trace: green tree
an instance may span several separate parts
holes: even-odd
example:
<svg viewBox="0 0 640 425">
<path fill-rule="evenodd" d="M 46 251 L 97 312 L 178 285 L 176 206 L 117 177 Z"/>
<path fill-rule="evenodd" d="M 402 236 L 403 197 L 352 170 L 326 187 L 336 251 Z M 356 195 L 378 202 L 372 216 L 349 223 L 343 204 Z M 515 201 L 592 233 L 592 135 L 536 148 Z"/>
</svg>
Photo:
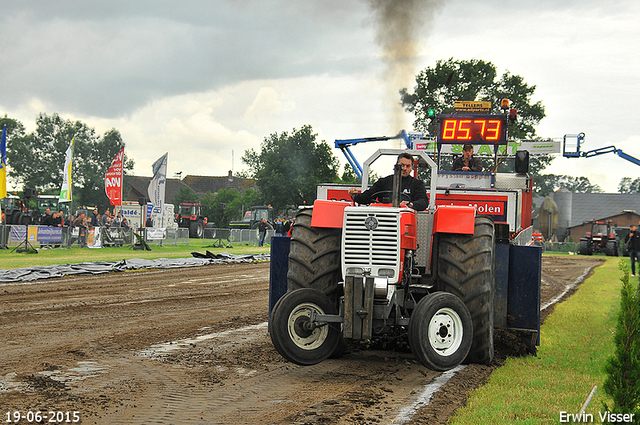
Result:
<svg viewBox="0 0 640 425">
<path fill-rule="evenodd" d="M 618 193 L 625 193 L 629 194 L 634 193 L 640 193 L 640 178 L 632 179 L 628 177 L 625 177 L 620 180 L 618 187 Z"/>
<path fill-rule="evenodd" d="M 317 134 L 313 133 L 311 126 L 307 125 L 298 130 L 294 128 L 291 134 L 284 132 L 280 134 L 274 133 L 262 141 L 260 153 L 251 149 L 246 151 L 241 160 L 250 167 L 249 177 L 254 178 L 264 200 L 273 206 L 274 210 L 279 213 L 291 206 L 296 207 L 305 203 L 310 204 L 316 199 L 316 184 L 334 182 L 339 181 L 338 174 L 339 164 L 336 156 L 332 153 L 329 145 L 325 142 L 316 142 Z"/>
<path fill-rule="evenodd" d="M 192 203 L 196 203 L 200 202 L 199 196 L 195 192 L 191 187 L 186 186 L 182 187 L 171 202 L 174 206 L 176 213 L 178 210 L 179 204 L 187 202 Z"/>
<path fill-rule="evenodd" d="M 545 115 L 544 107 L 540 101 L 533 103 L 532 99 L 536 86 L 525 83 L 523 78 L 507 71 L 499 79 L 496 68 L 492 63 L 476 59 L 466 60 L 457 60 L 451 59 L 437 61 L 435 67 L 426 68 L 416 76 L 416 84 L 412 94 L 405 88 L 400 91 L 402 105 L 415 115 L 414 128 L 427 134 L 434 135 L 435 128 L 430 117 L 431 109 L 437 114 L 453 112 L 454 102 L 466 100 L 490 101 L 493 109 L 491 113 L 500 113 L 501 100 L 505 98 L 509 99 L 512 107 L 518 111 L 518 120 L 509 130 L 509 140 L 542 140 L 536 135 L 535 127 Z M 482 162 L 485 168 L 502 172 L 513 171 L 513 161 L 505 161 L 499 158 L 497 168 L 493 158 L 484 157 Z M 530 157 L 530 174 L 535 175 L 551 163 L 553 158 L 549 155 Z M 445 158 L 440 164 L 441 169 L 451 169 L 452 158 Z"/>
<path fill-rule="evenodd" d="M 47 193 L 57 194 L 63 179 L 63 168 L 65 160 L 65 153 L 72 139 L 74 139 L 74 161 L 72 179 L 74 198 L 74 205 L 98 206 L 102 210 L 110 205 L 104 189 L 104 176 L 113 159 L 124 144 L 119 132 L 114 129 L 107 131 L 103 137 L 98 136 L 94 129 L 79 121 L 64 120 L 58 114 L 48 115 L 41 113 L 36 120 L 36 131 L 28 134 L 21 133 L 18 125 L 16 136 L 11 138 L 7 148 L 8 165 L 8 174 L 17 184 Z M 125 156 L 124 170 L 129 171 L 133 169 L 133 162 Z"/>
<path fill-rule="evenodd" d="M 222 189 L 214 196 L 209 193 L 202 199 L 203 211 L 203 215 L 207 216 L 210 222 L 215 223 L 216 227 L 228 227 L 229 221 L 241 220 L 244 212 L 252 206 L 261 204 L 261 200 L 258 192 L 250 189 L 246 190 L 241 194 L 236 190 Z"/>
</svg>

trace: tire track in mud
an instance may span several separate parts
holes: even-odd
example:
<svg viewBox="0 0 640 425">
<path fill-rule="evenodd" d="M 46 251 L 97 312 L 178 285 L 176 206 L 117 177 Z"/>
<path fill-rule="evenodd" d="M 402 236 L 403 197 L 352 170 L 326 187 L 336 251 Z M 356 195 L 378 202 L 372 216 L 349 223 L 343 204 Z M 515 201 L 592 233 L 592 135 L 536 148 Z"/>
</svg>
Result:
<svg viewBox="0 0 640 425">
<path fill-rule="evenodd" d="M 11 400 L 11 408 L 32 408 L 37 405 L 66 406 L 83 411 L 83 423 L 106 424 L 303 424 L 307 423 L 348 424 L 391 423 L 403 409 L 419 400 L 421 391 L 441 375 L 423 367 L 407 352 L 356 349 L 340 359 L 331 359 L 309 368 L 286 363 L 273 348 L 263 324 L 267 314 L 268 265 L 222 267 L 142 273 L 136 275 L 97 277 L 43 284 L 41 288 L 3 287 L 7 302 L 12 303 L 13 312 L 0 312 L 0 332 L 6 332 L 14 343 L 4 355 L 11 359 L 11 369 L 0 369 L 0 377 L 16 372 L 25 376 L 43 370 L 44 365 L 54 365 L 64 373 L 74 368 L 78 360 L 93 362 L 107 372 L 69 383 L 65 389 L 57 392 L 22 392 L 0 393 L 0 402 Z M 429 405 L 418 410 L 409 422 L 443 423 L 466 398 L 461 388 L 478 386 L 490 373 L 489 366 L 471 365 L 455 375 L 430 401 Z M 560 286 L 584 273 L 584 266 L 574 266 L 569 258 L 556 261 L 558 270 L 552 270 L 548 286 Z M 145 350 L 156 350 L 157 355 L 147 358 L 139 354 Z M 10 323 L 20 317 L 21 333 Z M 242 328 L 253 329 L 251 336 L 241 336 Z M 23 340 L 33 342 L 28 352 L 22 344 Z M 163 353 L 157 346 L 177 346 Z M 21 360 L 23 353 L 29 357 L 26 367 Z M 214 332 L 221 337 L 209 337 Z"/>
</svg>

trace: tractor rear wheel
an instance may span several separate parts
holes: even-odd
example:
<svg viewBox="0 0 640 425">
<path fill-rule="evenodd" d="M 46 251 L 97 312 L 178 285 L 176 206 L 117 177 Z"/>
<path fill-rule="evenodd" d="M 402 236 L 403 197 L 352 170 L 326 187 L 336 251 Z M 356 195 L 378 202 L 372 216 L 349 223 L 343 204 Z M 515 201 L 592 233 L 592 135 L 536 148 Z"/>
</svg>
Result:
<svg viewBox="0 0 640 425">
<path fill-rule="evenodd" d="M 275 348 L 283 357 L 292 362 L 301 365 L 311 365 L 319 363 L 326 359 L 335 351 L 341 336 L 339 323 L 315 323 L 310 321 L 311 313 L 333 315 L 337 315 L 337 310 L 333 302 L 325 294 L 313 289 L 303 288 L 285 294 L 275 305 L 271 314 L 270 329 L 270 337 Z"/>
<path fill-rule="evenodd" d="M 195 221 L 192 221 L 189 225 L 189 237 L 192 238 L 199 238 L 199 239 L 203 238 L 204 232 L 204 225 L 203 221 L 199 220 Z"/>
<path fill-rule="evenodd" d="M 471 347 L 473 335 L 473 325 L 469 311 L 463 302 L 457 297 L 450 293 L 444 292 L 436 292 L 423 297 L 416 306 L 411 315 L 408 331 L 408 339 L 411 350 L 415 357 L 425 366 L 436 371 L 446 371 L 459 365 L 467 356 Z"/>
<path fill-rule="evenodd" d="M 618 247 L 616 241 L 612 240 L 608 240 L 606 244 L 605 249 L 605 254 L 608 256 L 618 256 Z"/>
<path fill-rule="evenodd" d="M 490 364 L 494 356 L 494 306 L 493 302 L 495 281 L 494 262 L 494 223 L 490 217 L 478 216 L 475 220 L 475 229 L 473 235 L 452 234 L 440 234 L 439 239 L 437 267 L 438 290 L 451 293 L 462 300 L 471 314 L 473 325 L 473 340 L 471 348 L 465 362 L 472 363 Z"/>
<path fill-rule="evenodd" d="M 311 228 L 312 208 L 302 209 L 297 215 L 291 231 L 291 237 L 287 279 L 288 289 L 290 291 L 301 288 L 313 288 L 327 295 L 336 306 L 338 299 L 338 283 L 341 278 L 340 254 L 341 238 L 341 229 L 317 228 Z"/>
</svg>

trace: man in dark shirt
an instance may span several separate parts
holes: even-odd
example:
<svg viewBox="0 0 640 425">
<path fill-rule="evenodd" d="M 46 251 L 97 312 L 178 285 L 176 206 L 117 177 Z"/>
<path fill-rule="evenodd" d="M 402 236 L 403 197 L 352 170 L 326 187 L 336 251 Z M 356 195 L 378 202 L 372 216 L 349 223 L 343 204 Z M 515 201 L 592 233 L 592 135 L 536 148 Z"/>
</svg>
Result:
<svg viewBox="0 0 640 425">
<path fill-rule="evenodd" d="M 46 208 L 44 215 L 41 218 L 40 224 L 44 226 L 52 226 L 53 224 L 53 217 L 49 208 Z"/>
<path fill-rule="evenodd" d="M 404 152 L 398 156 L 397 164 L 401 166 L 401 191 L 402 195 L 401 200 L 401 206 L 406 206 L 417 211 L 422 211 L 426 209 L 428 205 L 425 184 L 420 180 L 411 176 L 410 173 L 413 167 L 413 158 L 411 154 Z M 354 201 L 361 204 L 369 204 L 377 200 L 386 203 L 390 202 L 393 183 L 393 174 L 380 179 L 365 192 L 359 193 L 357 188 L 353 187 L 348 190 Z"/>
<path fill-rule="evenodd" d="M 265 218 L 262 218 L 259 224 L 258 225 L 259 241 L 259 245 L 261 248 L 264 244 L 264 242 L 268 226 L 268 224 Z"/>
<path fill-rule="evenodd" d="M 463 147 L 463 153 L 462 157 L 459 157 L 454 160 L 452 168 L 452 171 L 466 171 L 481 172 L 483 168 L 481 160 L 473 156 L 473 146 L 470 144 L 465 144 Z"/>
<path fill-rule="evenodd" d="M 631 262 L 631 277 L 636 275 L 635 269 L 636 261 L 640 261 L 640 232 L 638 232 L 635 225 L 630 225 L 630 232 L 625 239 L 625 243 L 628 243 L 628 249 L 629 255 Z"/>
</svg>

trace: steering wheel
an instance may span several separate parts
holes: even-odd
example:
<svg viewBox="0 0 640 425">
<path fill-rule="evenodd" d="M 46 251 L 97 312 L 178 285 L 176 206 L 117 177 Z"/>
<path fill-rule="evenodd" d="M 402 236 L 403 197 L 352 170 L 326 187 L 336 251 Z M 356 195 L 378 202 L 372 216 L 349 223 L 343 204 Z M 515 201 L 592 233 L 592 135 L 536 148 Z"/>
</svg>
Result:
<svg viewBox="0 0 640 425">
<path fill-rule="evenodd" d="M 376 202 L 375 201 L 380 195 L 384 194 L 388 194 L 392 195 L 394 191 L 390 190 L 384 190 L 376 192 L 369 196 L 372 200 L 372 202 Z M 408 194 L 404 193 L 401 193 L 401 201 L 405 200 L 411 202 L 411 198 Z M 378 200 L 378 202 L 383 202 L 379 200 Z"/>
</svg>

